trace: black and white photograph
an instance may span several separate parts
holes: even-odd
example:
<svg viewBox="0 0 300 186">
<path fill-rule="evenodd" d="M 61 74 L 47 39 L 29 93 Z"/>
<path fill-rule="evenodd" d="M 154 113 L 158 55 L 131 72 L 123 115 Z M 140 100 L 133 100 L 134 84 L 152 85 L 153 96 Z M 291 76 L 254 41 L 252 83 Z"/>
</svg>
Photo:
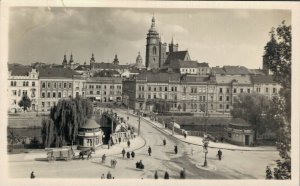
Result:
<svg viewBox="0 0 300 186">
<path fill-rule="evenodd" d="M 222 185 L 223 181 L 236 181 L 241 185 L 244 181 L 260 181 L 265 185 L 280 184 L 279 180 L 285 180 L 282 185 L 299 185 L 299 115 L 299 83 L 295 69 L 294 50 L 294 36 L 299 40 L 299 29 L 294 24 L 299 17 L 294 16 L 299 7 L 299 3 L 271 7 L 272 3 L 252 6 L 240 5 L 235 8 L 229 6 L 219 7 L 216 3 L 206 7 L 200 2 L 193 4 L 185 2 L 144 2 L 108 2 L 96 4 L 73 4 L 68 1 L 45 1 L 43 5 L 7 4 L 1 15 L 7 27 L 7 49 L 1 49 L 7 56 L 1 58 L 1 71 L 5 84 L 1 84 L 4 116 L 2 120 L 3 139 L 1 147 L 4 158 L 7 184 L 16 180 L 26 180 L 26 184 L 56 179 L 93 181 L 89 185 L 116 180 L 136 180 L 140 183 L 151 180 L 151 186 L 157 180 L 167 184 L 190 180 L 198 182 L 215 181 L 213 185 Z"/>
</svg>

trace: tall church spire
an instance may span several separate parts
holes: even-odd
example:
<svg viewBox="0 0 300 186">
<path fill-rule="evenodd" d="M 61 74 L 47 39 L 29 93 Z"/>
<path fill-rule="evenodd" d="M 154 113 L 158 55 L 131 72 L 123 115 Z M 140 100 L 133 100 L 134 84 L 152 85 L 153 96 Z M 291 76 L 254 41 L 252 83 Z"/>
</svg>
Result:
<svg viewBox="0 0 300 186">
<path fill-rule="evenodd" d="M 66 66 L 64 65 L 67 65 L 66 53 L 65 55 L 64 53 L 64 58 L 62 64 L 62 65 Z"/>
<path fill-rule="evenodd" d="M 69 63 L 71 64 L 75 61 L 73 61 L 73 56 L 71 51 L 70 59 Z"/>
</svg>

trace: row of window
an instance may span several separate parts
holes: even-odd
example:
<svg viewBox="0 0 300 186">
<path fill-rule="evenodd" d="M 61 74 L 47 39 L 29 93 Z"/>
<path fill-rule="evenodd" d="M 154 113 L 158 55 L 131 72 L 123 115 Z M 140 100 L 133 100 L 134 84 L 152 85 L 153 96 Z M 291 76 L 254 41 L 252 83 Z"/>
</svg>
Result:
<svg viewBox="0 0 300 186">
<path fill-rule="evenodd" d="M 17 81 L 11 81 L 10 84 L 12 86 L 17 86 Z M 29 84 L 29 81 L 23 81 L 23 86 L 27 86 L 28 88 Z M 36 85 L 34 81 L 32 83 L 31 81 L 31 86 L 35 87 L 34 86 Z"/>
<path fill-rule="evenodd" d="M 63 82 L 65 83 L 59 82 L 60 83 L 54 82 L 42 82 L 42 88 L 72 88 L 72 83 L 71 83 Z"/>
<path fill-rule="evenodd" d="M 15 96 L 21 96 L 28 95 L 27 92 L 29 91 L 25 90 L 21 90 L 23 91 L 19 90 L 18 91 L 16 90 L 12 90 L 12 95 Z M 35 91 L 32 91 L 30 96 L 33 97 L 37 96 L 35 95 Z"/>
<path fill-rule="evenodd" d="M 71 95 L 70 91 L 69 94 L 66 92 L 61 93 L 63 92 L 49 92 L 45 93 L 47 92 L 42 92 L 41 94 L 41 98 L 60 98 L 64 97 L 64 98 L 68 96 L 72 96 Z"/>
<path fill-rule="evenodd" d="M 101 89 L 101 85 L 89 85 L 89 89 Z M 117 85 L 116 88 L 117 89 L 121 90 L 122 88 L 122 86 L 121 85 Z M 115 86 L 114 85 L 110 85 L 109 88 L 111 89 L 115 89 Z M 103 88 L 106 89 L 109 87 L 105 85 L 104 86 L 103 84 Z"/>
<path fill-rule="evenodd" d="M 167 86 L 163 87 L 162 86 L 158 87 L 154 87 L 148 86 L 148 91 L 153 91 L 151 90 L 156 91 L 168 91 L 168 87 Z M 177 87 L 175 86 L 176 87 L 171 87 L 170 91 L 173 91 L 171 92 L 175 91 L 176 92 L 177 91 Z M 144 86 L 139 86 L 138 90 L 140 91 L 144 91 Z"/>
<path fill-rule="evenodd" d="M 257 87 L 256 90 L 256 92 L 261 92 L 261 88 L 259 87 Z M 272 93 L 277 93 L 277 89 L 275 88 L 273 88 Z M 267 93 L 269 93 L 269 89 L 267 86 L 265 89 L 266 94 Z M 219 93 L 223 93 L 223 88 L 219 88 Z M 237 88 L 233 88 L 233 93 L 237 93 Z M 230 93 L 230 89 L 228 88 L 226 88 L 226 93 Z M 240 88 L 240 93 L 243 93 L 244 91 L 244 89 L 242 88 Z M 247 93 L 250 93 L 251 91 L 251 89 L 249 88 L 247 88 Z"/>
<path fill-rule="evenodd" d="M 117 92 L 111 91 L 109 92 L 103 91 L 103 95 L 121 95 L 122 94 L 121 91 L 115 91 Z M 89 94 L 92 95 L 95 93 L 95 95 L 100 95 L 100 91 L 89 91 Z"/>
</svg>

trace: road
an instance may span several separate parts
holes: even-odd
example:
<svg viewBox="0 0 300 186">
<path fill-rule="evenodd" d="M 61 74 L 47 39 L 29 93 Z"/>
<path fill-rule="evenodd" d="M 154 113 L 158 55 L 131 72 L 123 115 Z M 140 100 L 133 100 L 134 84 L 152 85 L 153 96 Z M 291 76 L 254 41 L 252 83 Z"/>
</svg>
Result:
<svg viewBox="0 0 300 186">
<path fill-rule="evenodd" d="M 102 174 L 106 174 L 109 170 L 115 178 L 154 179 L 154 171 L 158 171 L 159 178 L 163 177 L 165 171 L 169 171 L 170 179 L 178 179 L 180 170 L 186 168 L 186 175 L 188 179 L 255 179 L 257 178 L 264 179 L 265 175 L 265 166 L 274 164 L 278 156 L 278 152 L 259 152 L 223 151 L 224 159 L 220 162 L 216 156 L 218 149 L 209 149 L 208 156 L 208 168 L 202 167 L 204 160 L 204 154 L 201 147 L 187 144 L 179 141 L 171 135 L 167 135 L 156 128 L 151 124 L 145 120 L 141 120 L 141 132 L 140 136 L 144 139 L 143 143 L 137 139 L 131 141 L 132 146 L 144 146 L 136 151 L 135 149 L 136 157 L 134 160 L 130 159 L 123 159 L 121 154 L 117 154 L 124 146 L 126 151 L 131 151 L 134 149 L 127 148 L 125 142 L 118 147 L 113 147 L 109 150 L 117 152 L 107 156 L 108 161 L 104 164 L 100 164 L 101 148 L 98 152 L 97 156 L 90 160 L 57 161 L 49 163 L 38 158 L 32 161 L 10 161 L 8 164 L 10 177 L 15 178 L 29 178 L 30 172 L 34 170 L 38 178 L 100 178 Z M 138 117 L 134 116 L 130 116 L 129 123 L 136 128 L 138 127 Z M 135 168 L 135 162 L 142 160 L 145 166 L 145 170 L 139 170 Z M 117 159 L 118 163 L 115 169 L 111 168 L 109 164 L 111 158 Z M 45 157 L 45 152 L 29 154 L 26 156 Z M 126 110 L 117 110 L 119 116 L 127 117 Z M 13 158 L 17 159 L 24 155 L 21 154 L 17 155 L 9 155 L 9 161 Z M 178 147 L 178 154 L 174 154 L 174 147 L 175 143 Z M 150 145 L 152 149 L 152 155 L 149 156 L 147 150 Z M 163 141 L 164 137 L 167 141 L 167 145 L 163 146 Z M 194 155 L 191 155 L 191 148 L 195 150 Z M 102 150 L 107 150 L 105 145 Z"/>
</svg>

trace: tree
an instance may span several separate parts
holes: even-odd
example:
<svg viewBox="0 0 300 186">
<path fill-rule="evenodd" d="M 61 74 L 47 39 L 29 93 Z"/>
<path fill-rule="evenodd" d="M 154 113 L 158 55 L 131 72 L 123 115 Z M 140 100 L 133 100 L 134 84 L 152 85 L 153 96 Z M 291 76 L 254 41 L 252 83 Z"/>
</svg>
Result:
<svg viewBox="0 0 300 186">
<path fill-rule="evenodd" d="M 247 93 L 242 93 L 244 94 L 239 94 L 239 95 L 235 100 L 233 104 L 233 108 L 231 111 L 231 115 L 235 118 L 241 118 L 248 122 L 252 125 L 254 132 L 254 139 L 255 141 L 257 137 L 257 133 L 261 133 L 265 132 L 267 127 L 267 123 L 264 116 L 268 111 L 270 106 L 270 102 L 268 98 L 265 96 L 260 94 L 254 93 L 249 94 Z"/>
<path fill-rule="evenodd" d="M 31 107 L 31 101 L 29 97 L 28 98 L 27 94 L 25 94 L 21 97 L 23 98 L 19 101 L 18 105 L 21 107 L 23 107 L 24 111 Z"/>
<path fill-rule="evenodd" d="M 92 103 L 88 99 L 84 99 L 77 97 L 73 99 L 64 99 L 59 101 L 57 105 L 52 107 L 50 113 L 50 117 L 42 121 L 42 128 L 41 132 L 44 146 L 48 147 L 52 146 L 59 147 L 69 144 L 73 144 L 76 139 L 78 133 L 78 129 L 92 116 L 93 110 Z"/>
<path fill-rule="evenodd" d="M 278 131 L 277 148 L 279 152 L 281 159 L 276 161 L 277 165 L 274 169 L 273 175 L 275 179 L 291 179 L 291 159 L 290 155 L 291 145 L 291 49 L 292 45 L 291 26 L 286 26 L 284 20 L 281 25 L 276 28 L 272 28 L 270 34 L 270 41 L 266 44 L 265 48 L 264 59 L 264 66 L 267 66 L 273 73 L 274 80 L 280 83 L 283 88 L 279 91 L 280 96 L 273 98 L 272 102 L 272 106 L 269 113 L 267 117 L 275 123 L 278 127 Z"/>
</svg>

